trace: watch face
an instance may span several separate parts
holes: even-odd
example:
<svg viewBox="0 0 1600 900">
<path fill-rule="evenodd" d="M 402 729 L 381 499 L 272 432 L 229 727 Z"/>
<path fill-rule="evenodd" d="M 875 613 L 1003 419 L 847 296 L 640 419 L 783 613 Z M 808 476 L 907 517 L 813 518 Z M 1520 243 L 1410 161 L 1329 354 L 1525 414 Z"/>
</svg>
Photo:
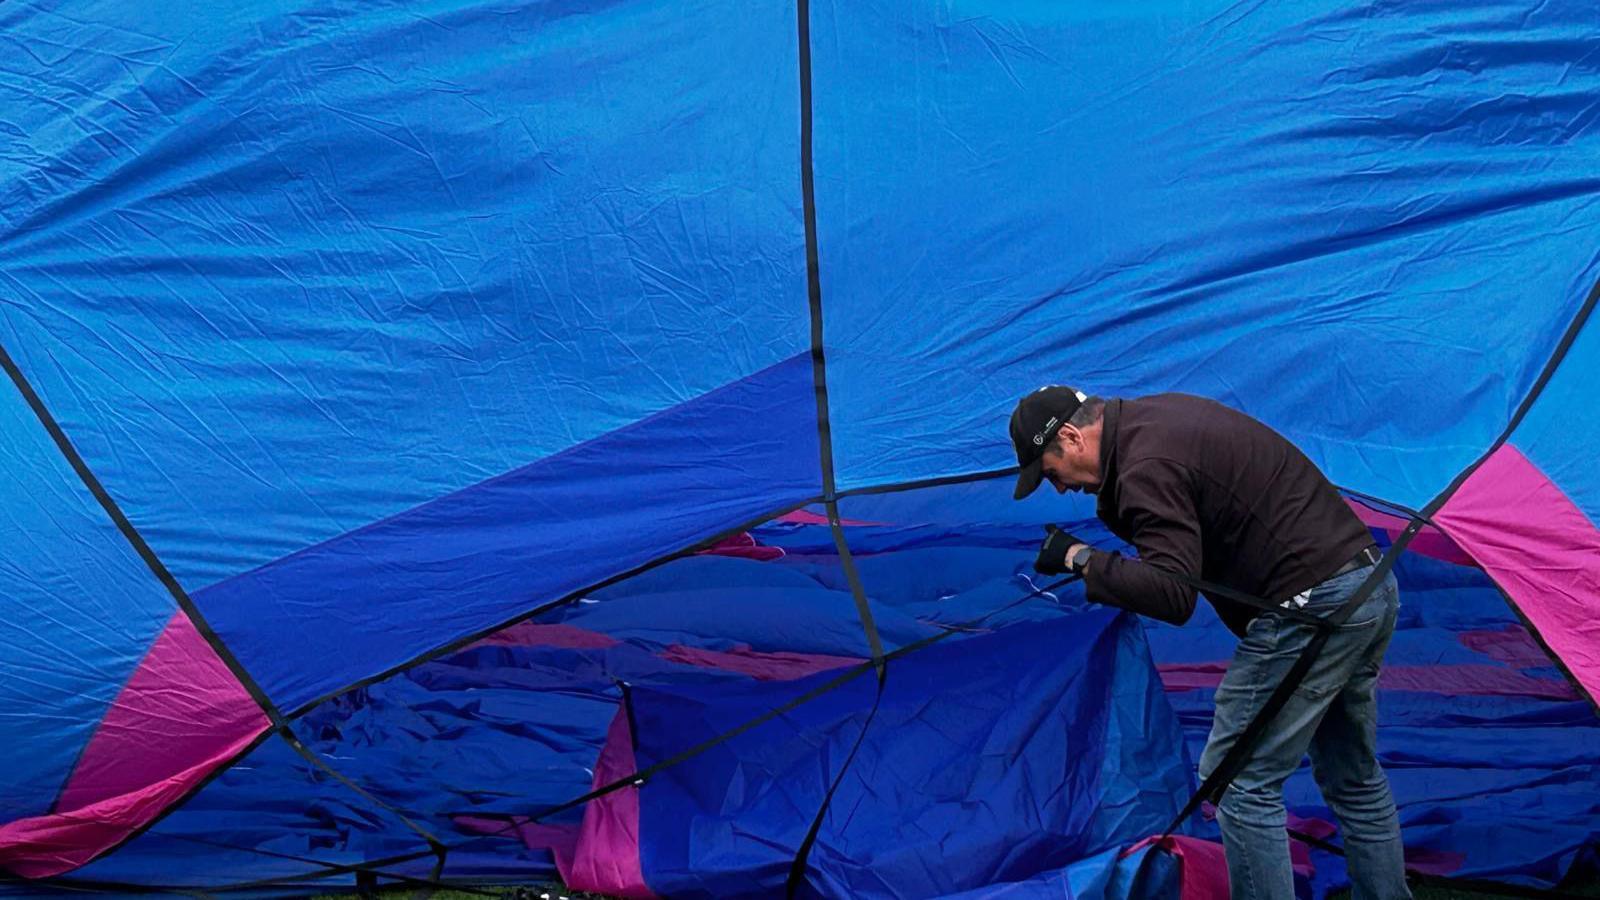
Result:
<svg viewBox="0 0 1600 900">
<path fill-rule="evenodd" d="M 1074 570 L 1082 569 L 1084 565 L 1088 562 L 1090 555 L 1090 548 L 1084 547 L 1078 550 L 1073 556 L 1071 563 Z"/>
</svg>

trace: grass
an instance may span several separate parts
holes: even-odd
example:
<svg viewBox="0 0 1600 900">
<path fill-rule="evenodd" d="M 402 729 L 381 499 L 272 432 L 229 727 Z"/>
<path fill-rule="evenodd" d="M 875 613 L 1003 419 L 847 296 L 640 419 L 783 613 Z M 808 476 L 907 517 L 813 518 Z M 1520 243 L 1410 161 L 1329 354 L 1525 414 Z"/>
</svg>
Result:
<svg viewBox="0 0 1600 900">
<path fill-rule="evenodd" d="M 573 892 L 559 885 L 545 885 L 537 887 L 520 887 L 521 896 L 530 900 L 537 900 L 546 893 L 551 900 L 563 897 L 573 900 L 609 900 L 604 895 Z M 1415 900 L 1480 900 L 1504 895 L 1431 887 L 1418 887 L 1414 889 Z M 484 894 L 461 891 L 441 890 L 432 895 L 431 900 L 482 900 Z M 1584 885 L 1564 885 L 1562 891 L 1583 896 L 1600 897 L 1600 884 Z M 484 887 L 477 890 L 494 892 L 502 897 L 513 896 L 520 889 L 508 887 Z M 410 887 L 380 890 L 383 895 L 397 898 L 415 893 Z M 354 892 L 343 894 L 322 894 L 313 900 L 342 900 L 354 896 Z M 1351 896 L 1347 890 L 1329 896 L 1329 900 L 1347 900 Z"/>
<path fill-rule="evenodd" d="M 612 900 L 605 895 L 574 891 L 556 883 L 536 886 L 505 887 L 475 886 L 472 891 L 440 889 L 430 895 L 430 900 L 486 900 L 485 891 L 502 898 L 517 898 L 521 900 L 540 900 L 545 894 L 552 900 L 564 897 L 568 900 Z M 378 895 L 394 900 L 415 895 L 418 889 L 414 887 L 397 887 L 380 888 Z M 345 900 L 357 896 L 355 891 L 317 895 L 313 900 Z"/>
<path fill-rule="evenodd" d="M 1413 893 L 1416 900 L 1483 900 L 1483 898 L 1503 898 L 1508 895 L 1428 886 L 1414 886 Z M 1600 884 L 1579 885 L 1564 884 L 1559 888 L 1564 894 L 1571 895 L 1600 897 Z M 1328 900 L 1348 900 L 1350 893 L 1348 890 L 1329 895 Z"/>
</svg>

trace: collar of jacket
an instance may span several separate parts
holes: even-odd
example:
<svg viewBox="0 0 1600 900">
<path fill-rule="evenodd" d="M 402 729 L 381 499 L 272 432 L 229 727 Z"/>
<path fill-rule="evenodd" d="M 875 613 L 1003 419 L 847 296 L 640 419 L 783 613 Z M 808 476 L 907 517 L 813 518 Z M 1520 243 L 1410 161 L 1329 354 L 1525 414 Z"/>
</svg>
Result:
<svg viewBox="0 0 1600 900">
<path fill-rule="evenodd" d="M 1098 491 L 1097 513 L 1102 513 L 1115 508 L 1115 494 L 1118 456 L 1117 454 L 1118 430 L 1123 401 L 1115 398 L 1106 401 L 1103 417 L 1100 450 L 1100 464 L 1101 484 Z"/>
</svg>

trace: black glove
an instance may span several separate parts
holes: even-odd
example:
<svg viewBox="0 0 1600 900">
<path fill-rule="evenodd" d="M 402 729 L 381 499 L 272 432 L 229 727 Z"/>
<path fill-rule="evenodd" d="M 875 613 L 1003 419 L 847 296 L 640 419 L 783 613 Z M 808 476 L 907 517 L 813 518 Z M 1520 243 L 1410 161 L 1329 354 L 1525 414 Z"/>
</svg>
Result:
<svg viewBox="0 0 1600 900">
<path fill-rule="evenodd" d="M 1034 565 L 1035 571 L 1048 575 L 1059 575 L 1069 572 L 1066 556 L 1067 550 L 1074 545 L 1085 542 L 1066 532 L 1060 530 L 1054 525 L 1046 525 L 1047 537 L 1041 545 L 1039 553 Z"/>
</svg>

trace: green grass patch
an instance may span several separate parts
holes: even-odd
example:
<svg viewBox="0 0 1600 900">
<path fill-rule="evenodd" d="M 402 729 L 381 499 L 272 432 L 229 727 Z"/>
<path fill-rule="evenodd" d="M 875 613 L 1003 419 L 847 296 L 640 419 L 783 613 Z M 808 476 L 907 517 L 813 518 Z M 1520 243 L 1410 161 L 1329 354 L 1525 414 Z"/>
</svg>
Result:
<svg viewBox="0 0 1600 900">
<path fill-rule="evenodd" d="M 488 900 L 492 897 L 501 900 L 540 900 L 546 895 L 552 900 L 564 897 L 568 900 L 613 900 L 605 895 L 574 891 L 556 883 L 536 886 L 473 886 L 471 890 L 458 890 L 440 889 L 431 894 L 430 900 Z M 376 893 L 387 900 L 398 900 L 416 895 L 419 889 L 415 886 L 383 886 Z M 348 900 L 359 895 L 354 891 L 315 895 L 314 900 Z"/>
<path fill-rule="evenodd" d="M 605 895 L 573 891 L 558 884 L 547 884 L 538 886 L 475 886 L 470 891 L 441 889 L 431 894 L 431 900 L 485 900 L 490 896 L 504 900 L 542 900 L 546 894 L 550 900 L 614 900 Z M 1491 898 L 1504 898 L 1506 894 L 1500 894 L 1431 886 L 1413 886 L 1415 900 L 1487 900 Z M 1559 888 L 1565 894 L 1600 898 L 1600 882 L 1585 879 L 1585 883 L 1571 883 L 1573 879 Z M 391 900 L 415 895 L 418 889 L 414 887 L 381 887 L 378 894 Z M 355 891 L 317 895 L 313 900 L 345 900 L 357 896 Z M 1329 900 L 1350 900 L 1350 891 L 1343 891 L 1330 895 Z"/>
</svg>

